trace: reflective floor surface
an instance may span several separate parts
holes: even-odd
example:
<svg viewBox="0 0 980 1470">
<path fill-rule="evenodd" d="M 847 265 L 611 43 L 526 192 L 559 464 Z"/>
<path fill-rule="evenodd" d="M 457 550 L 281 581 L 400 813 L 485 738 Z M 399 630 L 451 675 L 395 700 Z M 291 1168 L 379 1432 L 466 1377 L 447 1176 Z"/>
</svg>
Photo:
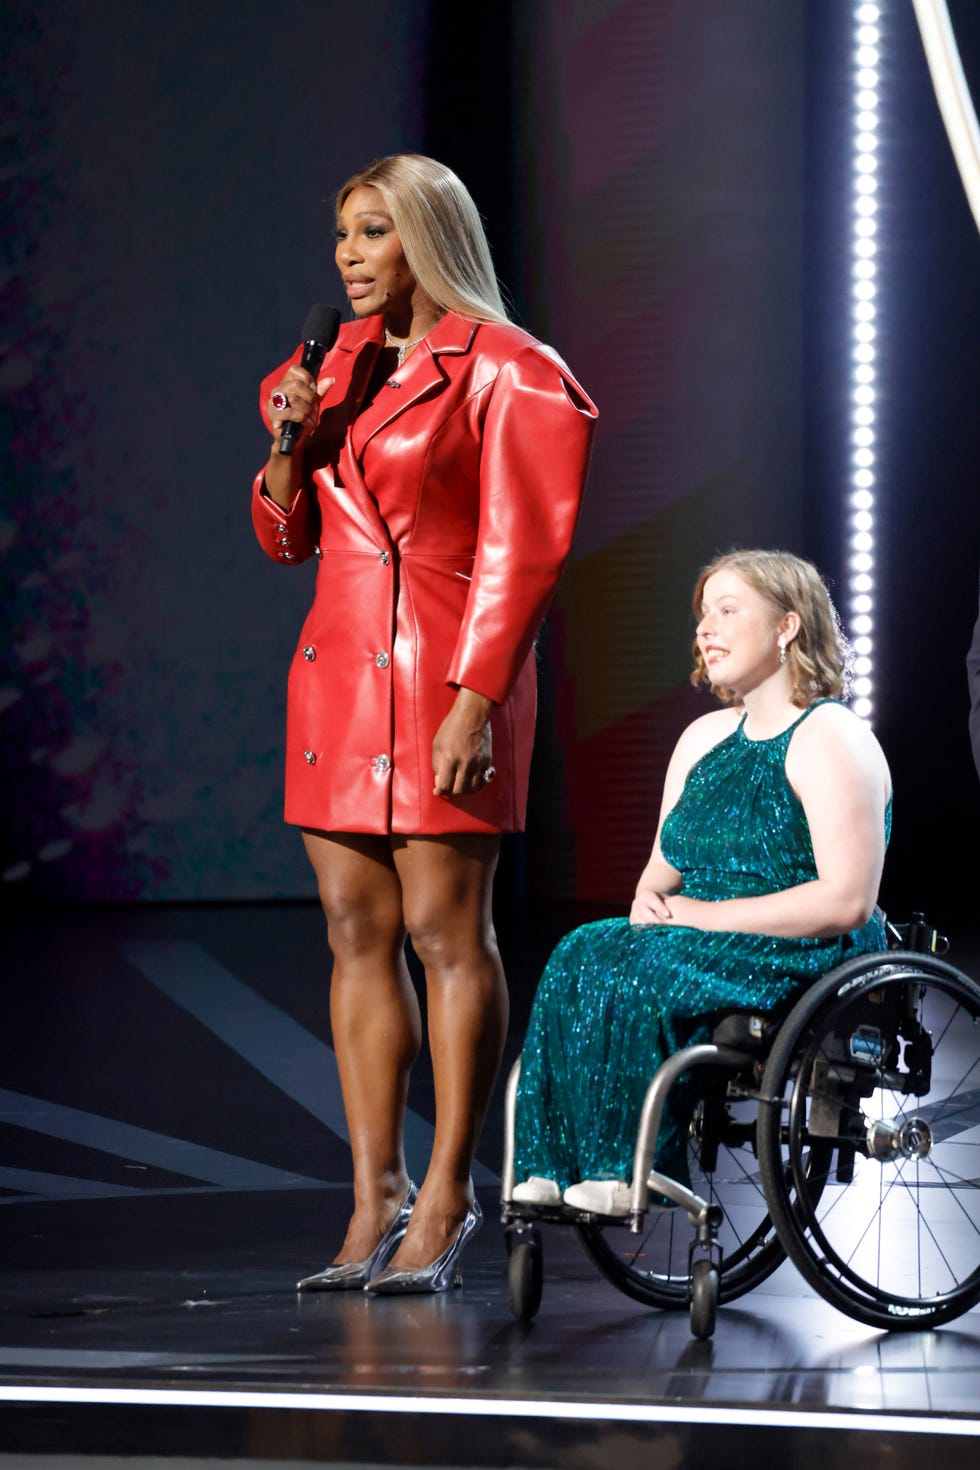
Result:
<svg viewBox="0 0 980 1470">
<path fill-rule="evenodd" d="M 500 933 L 513 993 L 512 1035 L 474 1177 L 487 1222 L 464 1258 L 464 1287 L 443 1296 L 376 1300 L 360 1294 L 296 1294 L 294 1280 L 330 1260 L 350 1209 L 350 1170 L 326 1013 L 326 966 L 321 915 L 311 904 L 38 912 L 10 920 L 1 948 L 6 987 L 0 1092 L 0 1470 L 9 1457 L 89 1456 L 375 1464 L 488 1465 L 814 1464 L 879 1452 L 899 1466 L 942 1452 L 945 1469 L 976 1462 L 980 1444 L 980 1309 L 932 1332 L 884 1333 L 861 1326 L 812 1294 L 789 1263 L 737 1303 L 721 1308 L 712 1341 L 694 1341 L 686 1314 L 647 1310 L 602 1280 L 567 1228 L 542 1227 L 546 1283 L 534 1322 L 516 1322 L 507 1303 L 505 1241 L 498 1214 L 503 1078 L 519 1047 L 534 981 L 552 944 L 569 925 L 593 914 L 516 911 Z M 432 1087 L 423 1056 L 413 1080 L 408 1146 L 413 1174 L 421 1175 L 431 1135 Z M 949 957 L 972 975 L 980 946 L 970 934 Z"/>
</svg>

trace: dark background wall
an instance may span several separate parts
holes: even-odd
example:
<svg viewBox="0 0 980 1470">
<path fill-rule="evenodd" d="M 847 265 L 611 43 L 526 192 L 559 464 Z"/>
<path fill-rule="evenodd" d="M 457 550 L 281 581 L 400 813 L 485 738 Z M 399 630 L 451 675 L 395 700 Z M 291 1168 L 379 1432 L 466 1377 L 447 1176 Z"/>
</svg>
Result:
<svg viewBox="0 0 980 1470">
<path fill-rule="evenodd" d="M 286 0 L 273 13 L 216 0 L 152 6 L 61 0 L 3 22 L 10 160 L 6 173 L 0 594 L 6 623 L 0 691 L 5 823 L 0 863 L 6 899 L 189 900 L 309 897 L 313 890 L 295 833 L 280 822 L 284 671 L 312 587 L 309 567 L 284 573 L 259 554 L 248 523 L 248 485 L 266 450 L 255 398 L 260 377 L 289 353 L 310 300 L 339 298 L 331 260 L 331 196 L 352 169 L 381 152 L 422 149 L 455 166 L 478 200 L 517 319 L 563 353 L 601 407 L 600 435 L 575 553 L 541 641 L 542 713 L 528 835 L 508 844 L 504 892 L 623 905 L 650 840 L 666 753 L 698 699 L 685 686 L 689 588 L 700 562 L 733 542 L 782 544 L 814 558 L 843 589 L 842 505 L 847 483 L 850 5 L 793 0 L 556 0 L 468 7 L 422 0 L 381 0 L 366 12 Z M 876 726 L 895 770 L 897 800 L 885 901 L 960 910 L 969 893 L 980 793 L 968 748 L 963 661 L 976 612 L 978 560 L 977 431 L 973 406 L 980 247 L 937 109 L 911 7 L 888 7 L 882 76 L 880 591 Z M 951 6 L 969 74 L 977 73 L 980 13 L 966 0 Z"/>
<path fill-rule="evenodd" d="M 980 786 L 970 753 L 965 659 L 977 613 L 980 560 L 980 426 L 976 412 L 977 326 L 980 315 L 980 240 L 944 129 L 911 5 L 884 5 L 880 98 L 878 281 L 877 536 L 876 730 L 892 766 L 896 793 L 893 834 L 882 893 L 885 906 L 898 915 L 920 905 L 939 922 L 980 935 L 976 834 L 980 826 Z M 832 575 L 844 576 L 841 488 L 848 482 L 847 225 L 841 214 L 850 166 L 848 97 L 850 54 L 848 6 L 815 4 L 807 12 L 806 252 L 805 256 L 807 539 L 811 552 Z M 968 0 L 949 0 L 948 7 L 972 97 L 980 100 L 980 9 Z"/>
<path fill-rule="evenodd" d="M 110 899 L 248 898 L 308 891 L 305 859 L 280 819 L 284 672 L 311 592 L 311 568 L 283 578 L 256 548 L 248 510 L 249 485 L 268 444 L 257 411 L 258 379 L 291 352 L 310 302 L 333 293 L 332 191 L 357 165 L 394 147 L 420 148 L 425 140 L 430 13 L 423 0 L 381 0 L 354 24 L 345 7 L 287 0 L 275 9 L 216 0 L 157 4 L 57 0 L 31 12 L 4 11 L 5 83 L 15 124 L 5 201 L 6 307 L 3 599 L 12 637 L 4 650 L 5 876 L 13 894 Z"/>
</svg>

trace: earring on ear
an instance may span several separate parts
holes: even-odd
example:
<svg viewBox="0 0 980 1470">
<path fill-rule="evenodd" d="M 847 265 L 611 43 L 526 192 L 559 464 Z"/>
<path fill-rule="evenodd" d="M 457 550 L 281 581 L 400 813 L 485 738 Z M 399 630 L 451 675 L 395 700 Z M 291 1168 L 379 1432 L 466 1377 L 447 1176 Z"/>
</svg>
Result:
<svg viewBox="0 0 980 1470">
<path fill-rule="evenodd" d="M 779 658 L 780 665 L 784 665 L 786 662 L 787 656 L 785 639 L 781 636 L 778 640 Z"/>
</svg>

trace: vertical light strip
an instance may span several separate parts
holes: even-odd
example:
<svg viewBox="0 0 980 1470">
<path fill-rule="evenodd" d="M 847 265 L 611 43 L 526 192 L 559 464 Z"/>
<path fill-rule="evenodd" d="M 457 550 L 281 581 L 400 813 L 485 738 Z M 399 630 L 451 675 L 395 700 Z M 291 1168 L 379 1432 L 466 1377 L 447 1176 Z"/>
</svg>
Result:
<svg viewBox="0 0 980 1470">
<path fill-rule="evenodd" d="M 874 715 L 873 682 L 875 563 L 876 369 L 876 248 L 878 197 L 879 50 L 879 5 L 861 0 L 853 9 L 853 159 L 851 209 L 850 426 L 851 461 L 846 523 L 848 588 L 847 627 L 855 651 L 854 711 L 869 722 Z"/>
</svg>

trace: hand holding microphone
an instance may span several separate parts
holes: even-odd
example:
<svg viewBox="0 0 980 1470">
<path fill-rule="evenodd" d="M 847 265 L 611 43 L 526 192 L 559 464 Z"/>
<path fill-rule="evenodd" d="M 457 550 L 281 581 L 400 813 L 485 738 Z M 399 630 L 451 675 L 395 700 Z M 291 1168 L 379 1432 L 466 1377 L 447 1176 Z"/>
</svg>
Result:
<svg viewBox="0 0 980 1470">
<path fill-rule="evenodd" d="M 303 327 L 302 338 L 304 345 L 299 365 L 289 369 L 282 383 L 271 396 L 272 411 L 281 414 L 288 411 L 301 416 L 283 419 L 279 444 L 279 455 L 291 456 L 317 403 L 316 378 L 325 356 L 336 340 L 340 323 L 340 313 L 335 307 L 318 302 L 310 308 Z"/>
</svg>

